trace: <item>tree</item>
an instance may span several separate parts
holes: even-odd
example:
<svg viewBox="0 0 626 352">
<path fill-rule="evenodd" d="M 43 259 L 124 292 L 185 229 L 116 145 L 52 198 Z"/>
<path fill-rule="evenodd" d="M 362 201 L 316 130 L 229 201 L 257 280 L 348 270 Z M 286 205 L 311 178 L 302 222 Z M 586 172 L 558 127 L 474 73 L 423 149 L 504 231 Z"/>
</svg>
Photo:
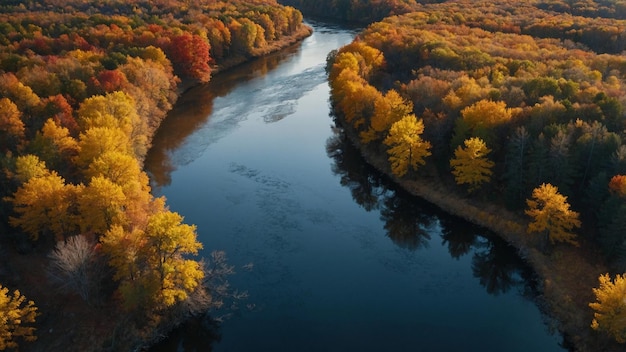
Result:
<svg viewBox="0 0 626 352">
<path fill-rule="evenodd" d="M 124 300 L 125 306 L 130 309 L 145 307 L 159 308 L 168 307 L 186 299 L 190 293 L 194 291 L 204 278 L 204 272 L 199 262 L 183 258 L 189 254 L 196 254 L 202 246 L 196 239 L 195 227 L 182 223 L 183 219 L 179 214 L 165 210 L 160 210 L 149 217 L 145 230 L 136 228 L 130 231 L 125 230 L 122 226 L 114 225 L 102 239 L 103 249 L 111 259 L 110 264 L 115 268 L 115 279 L 120 281 L 119 291 Z"/>
<path fill-rule="evenodd" d="M 31 236 L 32 240 L 37 240 L 40 234 L 51 231 L 57 239 L 62 239 L 68 234 L 74 232 L 76 223 L 71 210 L 71 206 L 75 200 L 76 194 L 80 191 L 80 187 L 69 184 L 65 185 L 65 180 L 53 171 L 40 177 L 32 177 L 20 187 L 10 199 L 18 216 L 9 218 L 10 224 L 15 227 L 19 227 Z"/>
<path fill-rule="evenodd" d="M 80 224 L 82 232 L 92 231 L 98 234 L 103 234 L 114 224 L 124 224 L 125 220 L 124 213 L 124 207 L 126 199 L 121 186 L 102 176 L 98 176 L 91 179 L 88 186 L 84 187 L 78 198 L 78 207 L 81 219 Z"/>
<path fill-rule="evenodd" d="M 384 140 L 384 144 L 390 147 L 387 151 L 393 174 L 399 177 L 404 176 L 410 168 L 417 170 L 418 165 L 425 165 L 424 158 L 430 155 L 431 144 L 427 141 L 422 140 L 421 135 L 424 130 L 423 121 L 411 113 L 393 124 L 386 139 Z"/>
<path fill-rule="evenodd" d="M 474 137 L 464 141 L 465 148 L 458 146 L 455 152 L 454 158 L 450 161 L 450 165 L 453 169 L 453 173 L 457 184 L 468 184 L 470 193 L 479 188 L 482 183 L 489 182 L 492 174 L 492 168 L 495 164 L 485 156 L 491 152 L 482 139 Z"/>
<path fill-rule="evenodd" d="M 79 127 L 73 115 L 73 109 L 66 99 L 63 95 L 58 94 L 41 100 L 41 112 L 42 118 L 48 118 L 52 117 L 57 124 L 58 125 L 68 129 L 72 136 L 77 136 L 79 129 Z"/>
<path fill-rule="evenodd" d="M 616 175 L 611 178 L 611 179 L 609 183 L 609 189 L 620 197 L 625 198 L 626 196 L 626 176 L 624 175 Z"/>
<path fill-rule="evenodd" d="M 88 302 L 93 302 L 98 296 L 100 289 L 100 284 L 105 274 L 105 270 L 106 264 L 103 260 L 102 256 L 98 254 L 95 243 L 87 238 L 84 234 L 70 237 L 67 241 L 59 241 L 49 256 L 50 262 L 47 268 L 48 274 L 59 287 L 63 291 L 78 293 L 82 299 Z"/>
<path fill-rule="evenodd" d="M 123 305 L 126 309 L 130 310 L 148 306 L 155 296 L 157 289 L 157 285 L 151 284 L 150 280 L 145 278 L 149 276 L 143 272 L 145 263 L 141 250 L 145 244 L 145 239 L 143 230 L 136 228 L 128 231 L 119 225 L 113 225 L 101 239 L 103 252 L 109 257 L 109 264 L 114 270 L 114 279 L 119 282 L 118 292 L 122 298 Z"/>
<path fill-rule="evenodd" d="M 19 182 L 23 183 L 29 180 L 34 177 L 40 177 L 45 176 L 50 174 L 50 172 L 46 166 L 45 162 L 41 161 L 37 156 L 30 154 L 18 156 L 15 163 L 16 165 L 15 177 Z"/>
<path fill-rule="evenodd" d="M 0 75 L 0 96 L 7 98 L 17 105 L 18 109 L 23 112 L 31 112 L 40 102 L 40 98 L 33 92 L 31 88 L 25 85 L 21 82 L 18 79 L 13 73 L 8 73 Z"/>
<path fill-rule="evenodd" d="M 38 313 L 33 301 L 25 302 L 26 298 L 16 289 L 11 296 L 9 290 L 0 285 L 0 350 L 4 350 L 8 348 L 13 349 L 17 349 L 18 345 L 15 338 L 21 338 L 27 341 L 33 341 L 37 339 L 34 335 L 35 328 L 26 326 L 26 324 L 34 323 Z"/>
<path fill-rule="evenodd" d="M 185 33 L 172 38 L 168 52 L 171 59 L 177 69 L 184 75 L 202 82 L 208 82 L 210 79 L 211 70 L 209 66 L 210 58 L 210 47 L 207 40 L 195 34 Z M 256 27 L 252 22 L 248 20 L 254 28 L 256 31 Z M 252 41 L 255 41 L 253 36 Z"/>
<path fill-rule="evenodd" d="M 461 110 L 461 114 L 462 118 L 457 120 L 454 132 L 454 137 L 452 143 L 453 148 L 460 145 L 462 141 L 471 135 L 479 137 L 491 145 L 494 145 L 497 137 L 495 127 L 503 124 L 509 121 L 512 117 L 512 110 L 506 107 L 506 103 L 501 101 L 481 100 Z"/>
<path fill-rule="evenodd" d="M 125 188 L 130 183 L 137 180 L 141 172 L 140 166 L 137 160 L 130 155 L 122 153 L 118 151 L 107 151 L 93 160 L 85 172 L 87 178 L 97 177 L 102 176 L 119 185 Z"/>
<path fill-rule="evenodd" d="M 128 83 L 128 81 L 124 73 L 118 69 L 113 70 L 104 70 L 99 73 L 97 80 L 102 90 L 108 93 L 124 89 Z"/>
<path fill-rule="evenodd" d="M 381 95 L 374 103 L 374 112 L 371 121 L 371 128 L 377 132 L 384 132 L 388 131 L 391 125 L 412 112 L 413 106 L 411 102 L 403 99 L 398 92 L 392 89 L 387 92 L 384 96 Z"/>
<path fill-rule="evenodd" d="M 120 91 L 116 91 L 103 96 L 94 96 L 85 100 L 82 104 L 78 112 L 80 118 L 79 121 L 84 131 L 94 128 L 118 128 L 126 134 L 129 141 L 131 141 L 135 156 L 142 157 L 145 155 L 147 148 L 147 122 L 139 116 L 137 112 L 136 103 L 132 97 L 128 94 Z"/>
<path fill-rule="evenodd" d="M 44 124 L 41 130 L 30 143 L 29 148 L 32 152 L 36 153 L 46 164 L 50 168 L 65 174 L 73 167 L 72 159 L 78 154 L 78 142 L 70 135 L 70 131 L 66 128 L 59 125 L 54 119 L 50 118 Z"/>
<path fill-rule="evenodd" d="M 254 48 L 255 40 L 257 36 L 257 27 L 255 23 L 246 18 L 238 18 L 237 20 L 233 19 L 229 25 L 229 29 L 232 34 L 232 47 L 237 53 L 245 55 L 251 55 Z"/>
<path fill-rule="evenodd" d="M 626 297 L 626 276 L 620 275 L 616 275 L 615 280 L 611 280 L 609 273 L 599 276 L 600 288 L 593 288 L 593 290 L 596 300 L 588 305 L 594 310 L 594 318 L 592 322 L 591 327 L 595 330 L 603 331 L 614 337 L 617 342 L 622 343 L 626 343 L 626 302 L 623 297 Z"/>
<path fill-rule="evenodd" d="M 25 130 L 24 124 L 21 119 L 22 115 L 17 106 L 10 100 L 6 98 L 0 98 L 0 150 L 7 149 L 15 150 L 24 138 Z"/>
<path fill-rule="evenodd" d="M 197 261 L 184 259 L 183 254 L 197 254 L 198 250 L 202 248 L 202 244 L 197 239 L 195 226 L 182 223 L 183 217 L 174 212 L 164 211 L 153 215 L 149 220 L 146 230 L 146 253 L 148 261 L 158 275 L 160 287 L 160 295 L 159 300 L 166 306 L 170 306 L 179 301 L 186 299 L 188 294 L 196 288 L 203 278 L 204 274 L 200 265 Z"/>
<path fill-rule="evenodd" d="M 79 139 L 79 152 L 75 160 L 78 165 L 86 168 L 97 158 L 108 152 L 118 152 L 124 154 L 132 154 L 132 150 L 130 143 L 124 131 L 118 128 L 101 127 L 89 128 L 86 132 L 80 134 Z"/>
<path fill-rule="evenodd" d="M 553 245 L 556 242 L 565 242 L 577 245 L 575 239 L 576 235 L 571 231 L 575 228 L 579 228 L 581 225 L 579 218 L 579 213 L 572 211 L 566 197 L 560 194 L 555 186 L 545 183 L 533 190 L 532 199 L 526 199 L 528 209 L 524 212 L 532 218 L 532 222 L 528 224 L 527 233 L 538 232 L 546 234 L 546 241 L 548 238 Z"/>
</svg>

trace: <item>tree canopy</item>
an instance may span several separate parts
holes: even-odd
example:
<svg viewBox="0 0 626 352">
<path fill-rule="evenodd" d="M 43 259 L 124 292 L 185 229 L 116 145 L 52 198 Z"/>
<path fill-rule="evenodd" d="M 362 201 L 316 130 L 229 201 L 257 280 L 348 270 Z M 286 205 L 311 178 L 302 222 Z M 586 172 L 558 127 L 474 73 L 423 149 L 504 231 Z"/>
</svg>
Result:
<svg viewBox="0 0 626 352">
<path fill-rule="evenodd" d="M 626 343 L 626 303 L 623 298 L 626 297 L 626 277 L 619 274 L 613 279 L 607 274 L 599 276 L 599 288 L 592 288 L 596 301 L 588 305 L 595 311 L 591 327 L 595 330 L 603 331 L 612 336 L 620 343 Z"/>
<path fill-rule="evenodd" d="M 33 301 L 26 301 L 26 298 L 16 289 L 11 295 L 8 289 L 0 285 L 0 321 L 0 350 L 11 349 L 18 349 L 18 340 L 22 339 L 26 341 L 32 341 L 36 339 L 34 333 L 36 329 L 29 324 L 34 323 L 38 313 Z"/>
<path fill-rule="evenodd" d="M 450 165 L 457 184 L 468 184 L 470 192 L 474 191 L 482 184 L 489 181 L 492 174 L 492 168 L 495 164 L 486 157 L 491 151 L 482 139 L 474 137 L 464 141 L 465 148 L 460 146 L 455 150 L 454 158 L 450 160 Z"/>
</svg>

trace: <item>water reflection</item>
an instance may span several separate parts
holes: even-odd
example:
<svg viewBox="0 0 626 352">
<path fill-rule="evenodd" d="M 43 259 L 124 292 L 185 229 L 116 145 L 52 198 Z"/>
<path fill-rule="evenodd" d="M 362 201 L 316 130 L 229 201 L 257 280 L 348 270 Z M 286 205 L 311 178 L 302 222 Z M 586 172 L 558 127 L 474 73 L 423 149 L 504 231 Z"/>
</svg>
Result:
<svg viewBox="0 0 626 352">
<path fill-rule="evenodd" d="M 432 226 L 436 219 L 434 217 L 423 210 L 421 204 L 412 201 L 407 197 L 396 196 L 395 192 L 384 196 L 383 206 L 380 211 L 381 213 L 381 220 L 385 222 L 384 228 L 387 232 L 387 236 L 397 245 L 402 248 L 413 250 L 427 247 L 431 238 Z"/>
<path fill-rule="evenodd" d="M 442 244 L 447 246 L 448 251 L 453 259 L 457 259 L 457 260 L 468 253 L 474 246 L 477 240 L 476 232 L 470 227 L 465 226 L 466 224 L 460 222 L 455 219 L 453 221 L 450 217 L 446 217 L 439 219 L 441 223 L 441 232 Z"/>
<path fill-rule="evenodd" d="M 513 248 L 509 246 L 497 245 L 492 241 L 480 237 L 476 245 L 478 249 L 474 254 L 472 258 L 472 267 L 473 275 L 479 279 L 481 284 L 489 294 L 496 295 L 505 293 L 515 287 L 520 287 L 524 288 L 527 282 L 532 286 L 533 281 L 532 274 L 520 257 L 512 253 Z"/>
<path fill-rule="evenodd" d="M 206 124 L 214 109 L 214 100 L 219 97 L 225 96 L 244 82 L 263 77 L 276 68 L 284 61 L 298 52 L 298 46 L 293 46 L 279 52 L 241 65 L 241 69 L 231 70 L 215 75 L 209 84 L 194 87 L 181 96 L 174 108 L 163 122 L 153 140 L 153 144 L 145 160 L 145 169 L 148 173 L 154 186 L 159 187 L 168 186 L 171 182 L 171 173 L 176 170 L 177 166 L 189 163 L 191 158 L 173 158 L 172 153 L 181 149 L 182 144 L 190 144 L 189 136 L 197 132 Z M 283 112 L 289 110 L 289 102 L 286 106 L 276 108 Z M 172 161 L 176 159 L 176 164 Z"/>
<path fill-rule="evenodd" d="M 472 252 L 472 272 L 489 294 L 496 295 L 503 294 L 514 288 L 523 294 L 536 291 L 532 271 L 516 254 L 515 249 L 496 237 L 486 234 L 484 230 L 435 210 L 432 205 L 409 195 L 364 162 L 359 152 L 347 139 L 341 129 L 335 127 L 334 134 L 327 142 L 327 153 L 333 159 L 332 172 L 339 176 L 342 185 L 349 188 L 355 201 L 368 211 L 378 210 L 387 235 L 398 247 L 411 251 L 428 248 L 434 226 L 439 226 L 438 231 L 452 258 L 457 259 Z"/>
<path fill-rule="evenodd" d="M 340 181 L 341 185 L 349 189 L 355 202 L 366 210 L 369 211 L 379 208 L 379 199 L 384 191 L 384 189 L 381 185 L 382 179 L 379 174 L 368 164 L 362 161 L 359 151 L 355 148 L 351 146 L 345 135 L 338 130 L 335 130 L 333 135 L 329 138 L 326 144 L 326 150 L 328 155 L 334 162 L 331 167 L 334 174 L 340 177 Z"/>
<path fill-rule="evenodd" d="M 192 352 L 208 352 L 213 351 L 213 346 L 221 340 L 221 336 L 219 332 L 219 327 L 217 323 L 207 315 L 206 316 L 198 317 L 187 321 L 182 325 L 174 330 L 169 334 L 167 339 L 149 349 L 149 352 L 175 352 L 179 351 Z"/>
</svg>

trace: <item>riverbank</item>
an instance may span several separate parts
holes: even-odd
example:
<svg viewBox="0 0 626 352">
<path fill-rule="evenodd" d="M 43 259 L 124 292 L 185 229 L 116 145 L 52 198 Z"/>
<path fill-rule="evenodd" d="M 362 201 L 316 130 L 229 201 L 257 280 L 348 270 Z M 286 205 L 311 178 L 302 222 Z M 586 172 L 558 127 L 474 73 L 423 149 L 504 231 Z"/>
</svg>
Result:
<svg viewBox="0 0 626 352">
<path fill-rule="evenodd" d="M 337 122 L 341 125 L 351 143 L 357 147 L 365 161 L 387 176 L 411 194 L 433 204 L 446 212 L 483 227 L 495 233 L 517 249 L 520 256 L 533 268 L 540 280 L 541 295 L 538 302 L 542 311 L 553 320 L 548 322 L 550 328 L 557 330 L 563 335 L 565 348 L 575 351 L 620 351 L 624 348 L 607 337 L 597 333 L 589 328 L 594 314 L 587 304 L 594 301 L 592 288 L 598 286 L 598 277 L 608 270 L 591 247 L 583 244 L 579 247 L 564 244 L 556 245 L 548 252 L 541 251 L 541 242 L 534 236 L 526 233 L 528 220 L 519 214 L 508 211 L 502 206 L 467 197 L 443 182 L 434 171 L 421 174 L 418 179 L 403 179 L 393 176 L 385 153 L 371 144 L 363 146 L 355 129 L 338 117 Z"/>
<path fill-rule="evenodd" d="M 303 24 L 295 33 L 289 36 L 283 36 L 282 38 L 271 43 L 262 48 L 255 48 L 250 56 L 236 55 L 231 57 L 223 61 L 218 65 L 211 66 L 211 72 L 212 76 L 236 67 L 243 64 L 287 48 L 300 42 L 304 39 L 312 35 L 313 30 L 310 26 Z M 177 95 L 179 96 L 200 83 L 195 81 L 187 80 L 181 82 L 177 88 Z"/>
<path fill-rule="evenodd" d="M 141 317 L 132 317 L 119 311 L 118 305 L 108 302 L 90 305 L 76 295 L 60 293 L 49 285 L 46 270 L 48 263 L 47 248 L 38 247 L 30 248 L 29 242 L 24 242 L 28 256 L 18 253 L 21 249 L 4 250 L 0 246 L 0 276 L 5 284 L 15 287 L 22 287 L 21 293 L 37 304 L 39 314 L 36 324 L 37 341 L 21 343 L 20 350 L 28 352 L 51 351 L 119 351 L 142 350 L 164 338 L 170 330 L 182 323 L 181 319 L 157 319 L 161 321 L 157 326 L 150 321 L 141 329 L 137 329 L 135 322 Z M 312 27 L 304 25 L 297 32 L 290 36 L 286 36 L 248 57 L 239 57 L 229 60 L 213 73 L 219 74 L 246 62 L 283 49 L 296 44 L 312 34 Z M 193 82 L 182 82 L 176 92 L 178 97 L 191 87 L 198 84 Z M 0 232 L 9 232 L 0 226 Z"/>
</svg>

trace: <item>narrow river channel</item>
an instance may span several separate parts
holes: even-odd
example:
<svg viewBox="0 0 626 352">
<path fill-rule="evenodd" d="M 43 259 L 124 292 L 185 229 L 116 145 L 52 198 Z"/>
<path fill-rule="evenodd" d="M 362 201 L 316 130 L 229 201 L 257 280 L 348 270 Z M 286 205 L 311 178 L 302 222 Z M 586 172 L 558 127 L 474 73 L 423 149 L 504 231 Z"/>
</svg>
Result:
<svg viewBox="0 0 626 352">
<path fill-rule="evenodd" d="M 328 103 L 329 91 L 325 71 L 326 54 L 353 40 L 356 31 L 313 21 L 314 34 L 299 45 L 215 76 L 209 85 L 195 88 L 185 94 L 162 126 L 145 163 L 156 194 L 166 196 L 171 209 L 184 215 L 187 223 L 197 224 L 199 239 L 204 245 L 201 255 L 208 258 L 213 250 L 223 250 L 237 272 L 230 280 L 232 287 L 248 293 L 247 299 L 227 304 L 213 315 L 224 320 L 214 332 L 191 325 L 171 337 L 154 351 L 533 351 L 563 351 L 559 334 L 550 334 L 549 323 L 535 303 L 536 291 L 532 274 L 511 248 L 484 231 L 405 194 L 367 166 L 334 126 Z"/>
</svg>

